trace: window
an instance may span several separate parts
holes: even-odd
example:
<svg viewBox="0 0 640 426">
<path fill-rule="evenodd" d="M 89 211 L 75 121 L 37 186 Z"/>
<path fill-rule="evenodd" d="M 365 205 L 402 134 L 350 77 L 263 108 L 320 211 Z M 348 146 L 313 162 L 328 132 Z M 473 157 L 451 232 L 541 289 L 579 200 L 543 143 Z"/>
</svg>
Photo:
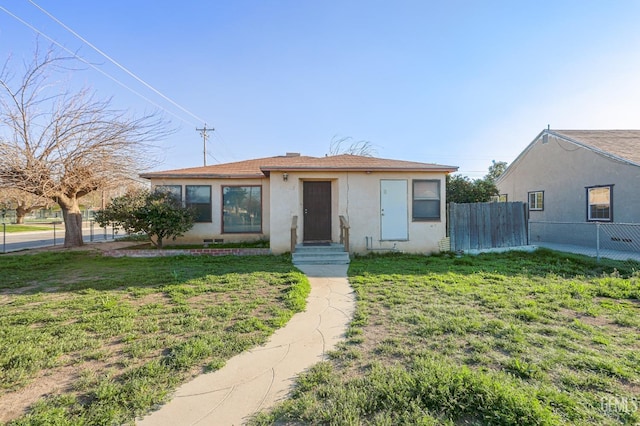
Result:
<svg viewBox="0 0 640 426">
<path fill-rule="evenodd" d="M 502 194 L 498 195 L 494 195 L 490 197 L 490 201 L 493 202 L 507 202 L 508 200 L 508 194 Z"/>
<path fill-rule="evenodd" d="M 613 209 L 612 205 L 613 191 L 613 185 L 603 186 L 587 187 L 587 221 L 613 221 Z"/>
<path fill-rule="evenodd" d="M 194 209 L 196 213 L 196 222 L 212 222 L 211 190 L 211 186 L 207 185 L 186 185 L 185 188 L 186 195 L 185 200 L 186 206 Z"/>
<path fill-rule="evenodd" d="M 174 195 L 176 199 L 182 203 L 182 186 L 180 185 L 157 185 L 155 188 L 156 191 L 165 191 L 170 193 Z"/>
<path fill-rule="evenodd" d="M 544 191 L 534 191 L 534 192 L 528 192 L 529 208 L 530 211 L 540 211 L 544 210 Z"/>
<path fill-rule="evenodd" d="M 223 198 L 223 233 L 258 233 L 262 232 L 262 220 L 261 216 L 262 209 L 261 186 L 222 186 Z"/>
<path fill-rule="evenodd" d="M 414 221 L 423 221 L 440 220 L 440 180 L 413 180 L 413 194 L 412 213 Z"/>
</svg>

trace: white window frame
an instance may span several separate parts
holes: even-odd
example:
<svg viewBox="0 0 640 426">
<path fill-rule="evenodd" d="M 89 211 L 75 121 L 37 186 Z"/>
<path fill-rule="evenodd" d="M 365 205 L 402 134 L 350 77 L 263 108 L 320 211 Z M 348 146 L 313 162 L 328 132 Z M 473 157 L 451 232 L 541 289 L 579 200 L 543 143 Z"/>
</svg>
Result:
<svg viewBox="0 0 640 426">
<path fill-rule="evenodd" d="M 586 187 L 586 213 L 588 222 L 613 222 L 613 185 L 598 185 L 596 186 Z M 608 210 L 608 217 L 593 217 L 593 211 L 592 207 L 598 205 L 602 206 L 606 205 Z M 607 190 L 607 203 L 602 202 L 598 203 L 597 200 L 592 200 L 592 193 L 594 197 L 596 196 L 595 191 L 602 191 L 603 189 Z"/>
<path fill-rule="evenodd" d="M 412 181 L 412 221 L 416 222 L 441 221 L 441 207 L 442 189 L 441 180 L 437 179 L 416 179 Z M 435 191 L 431 194 L 427 194 L 421 193 L 419 186 L 421 183 L 435 184 Z M 437 213 L 433 215 L 425 215 L 420 213 L 422 205 L 432 205 L 437 207 L 434 209 Z"/>
<path fill-rule="evenodd" d="M 529 211 L 544 211 L 544 191 L 528 191 L 528 197 Z"/>
</svg>

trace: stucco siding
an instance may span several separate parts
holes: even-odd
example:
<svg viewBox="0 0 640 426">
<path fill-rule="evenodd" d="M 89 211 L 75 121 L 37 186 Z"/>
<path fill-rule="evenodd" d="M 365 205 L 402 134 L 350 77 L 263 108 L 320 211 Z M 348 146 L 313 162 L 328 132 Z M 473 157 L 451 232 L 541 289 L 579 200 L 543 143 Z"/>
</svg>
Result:
<svg viewBox="0 0 640 426">
<path fill-rule="evenodd" d="M 182 185 L 183 203 L 185 199 L 185 185 L 207 185 L 211 186 L 211 198 L 212 218 L 212 222 L 195 223 L 192 229 L 176 240 L 177 243 L 186 244 L 202 244 L 204 239 L 221 239 L 225 242 L 248 241 L 268 238 L 270 230 L 270 212 L 268 207 L 270 202 L 270 191 L 268 179 L 227 179 L 223 180 L 217 179 L 151 179 L 152 188 L 159 185 Z M 258 233 L 223 233 L 222 218 L 222 186 L 250 186 L 259 184 L 262 188 L 262 232 Z"/>
<path fill-rule="evenodd" d="M 501 194 L 507 194 L 509 201 L 521 201 L 528 202 L 528 192 L 544 191 L 544 209 L 540 211 L 529 211 L 529 217 L 531 222 L 562 222 L 587 223 L 587 187 L 606 185 L 613 185 L 612 199 L 613 215 L 613 223 L 640 223 L 640 168 L 602 155 L 591 150 L 549 135 L 547 143 L 543 143 L 543 137 L 538 138 L 508 170 L 499 180 L 497 184 Z M 582 228 L 555 227 L 546 231 L 544 236 L 537 237 L 546 240 L 553 239 L 559 242 L 571 242 L 577 244 L 593 240 L 591 228 L 583 225 Z M 532 235 L 533 242 L 537 236 Z"/>
<path fill-rule="evenodd" d="M 319 172 L 310 171 L 288 172 L 285 180 L 282 172 L 273 171 L 267 179 L 152 179 L 152 185 L 182 185 L 184 201 L 185 185 L 211 185 L 212 223 L 198 223 L 176 242 L 200 244 L 206 239 L 222 239 L 226 242 L 269 238 L 272 252 L 276 254 L 290 251 L 292 217 L 298 216 L 298 243 L 302 243 L 304 226 L 303 185 L 305 181 L 331 181 L 331 240 L 339 242 L 340 232 L 339 216 L 344 216 L 350 224 L 350 252 L 355 253 L 364 253 L 371 251 L 395 250 L 416 253 L 426 253 L 438 251 L 438 242 L 446 235 L 445 176 L 444 172 Z M 222 233 L 222 186 L 262 185 L 262 232 L 258 234 Z M 400 240 L 381 240 L 381 207 L 380 180 L 403 180 L 407 182 L 407 217 L 400 219 L 407 222 L 408 238 Z M 438 180 L 440 184 L 440 221 L 412 221 L 412 183 L 414 179 Z"/>
<path fill-rule="evenodd" d="M 356 253 L 367 253 L 366 238 L 370 238 L 370 248 L 377 250 L 389 250 L 394 248 L 400 251 L 422 253 L 438 251 L 438 243 L 446 234 L 445 205 L 445 173 L 414 173 L 410 174 L 395 172 L 337 172 L 333 173 L 319 172 L 289 172 L 286 182 L 282 177 L 282 173 L 273 172 L 271 176 L 271 248 L 274 253 L 289 251 L 291 222 L 294 215 L 298 215 L 298 244 L 303 241 L 304 216 L 303 205 L 303 183 L 307 180 L 323 180 L 332 182 L 332 241 L 339 242 L 340 228 L 339 215 L 345 216 L 350 226 L 350 251 Z M 409 239 L 394 241 L 381 241 L 380 214 L 380 183 L 381 179 L 393 179 L 406 180 L 408 185 L 407 197 L 408 213 L 406 219 Z M 411 183 L 413 179 L 439 179 L 441 189 L 440 220 L 432 222 L 414 222 L 411 218 L 411 206 L 412 202 Z"/>
</svg>

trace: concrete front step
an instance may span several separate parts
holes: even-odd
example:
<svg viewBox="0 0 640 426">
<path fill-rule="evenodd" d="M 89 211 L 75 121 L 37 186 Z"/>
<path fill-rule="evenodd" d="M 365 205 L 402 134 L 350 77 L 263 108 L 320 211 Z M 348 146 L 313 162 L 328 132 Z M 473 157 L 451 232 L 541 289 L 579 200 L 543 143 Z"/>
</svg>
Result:
<svg viewBox="0 0 640 426">
<path fill-rule="evenodd" d="M 294 265 L 313 264 L 346 264 L 350 263 L 349 253 L 344 251 L 344 246 L 340 244 L 333 244 L 326 246 L 311 246 L 297 245 L 295 251 L 292 255 L 292 260 Z"/>
<path fill-rule="evenodd" d="M 349 264 L 350 260 L 348 253 L 345 252 L 344 255 L 302 255 L 294 253 L 292 259 L 294 265 L 303 265 L 322 264 L 326 265 Z"/>
<path fill-rule="evenodd" d="M 309 244 L 305 245 L 306 244 L 297 244 L 295 248 L 295 252 L 344 252 L 344 245 L 337 243 L 329 243 L 325 245 L 316 244 L 318 245 Z"/>
</svg>

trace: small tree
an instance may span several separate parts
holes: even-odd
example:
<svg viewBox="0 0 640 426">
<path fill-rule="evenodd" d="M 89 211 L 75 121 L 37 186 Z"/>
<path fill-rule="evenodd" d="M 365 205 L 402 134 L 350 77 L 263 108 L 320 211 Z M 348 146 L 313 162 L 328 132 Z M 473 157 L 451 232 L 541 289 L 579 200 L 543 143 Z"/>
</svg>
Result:
<svg viewBox="0 0 640 426">
<path fill-rule="evenodd" d="M 488 180 L 494 183 L 505 171 L 507 167 L 507 162 L 501 161 L 497 162 L 493 160 L 491 165 L 488 170 L 488 174 L 483 179 Z"/>
<path fill-rule="evenodd" d="M 191 209 L 183 207 L 181 201 L 168 191 L 156 190 L 152 192 L 145 190 L 141 190 L 127 193 L 123 196 L 114 198 L 105 209 L 96 212 L 95 219 L 98 224 L 103 227 L 109 225 L 123 228 L 126 232 L 133 233 L 143 232 L 149 237 L 152 244 L 158 248 L 163 248 L 164 241 L 170 238 L 174 240 L 193 227 L 195 215 Z"/>
<path fill-rule="evenodd" d="M 447 175 L 446 181 L 447 189 L 447 202 L 464 203 L 487 202 L 491 200 L 493 196 L 500 195 L 495 183 L 495 180 L 503 173 L 507 166 L 507 162 L 497 162 L 493 161 L 491 166 L 489 167 L 488 174 L 481 179 L 472 180 L 466 176 L 458 175 Z"/>
</svg>

